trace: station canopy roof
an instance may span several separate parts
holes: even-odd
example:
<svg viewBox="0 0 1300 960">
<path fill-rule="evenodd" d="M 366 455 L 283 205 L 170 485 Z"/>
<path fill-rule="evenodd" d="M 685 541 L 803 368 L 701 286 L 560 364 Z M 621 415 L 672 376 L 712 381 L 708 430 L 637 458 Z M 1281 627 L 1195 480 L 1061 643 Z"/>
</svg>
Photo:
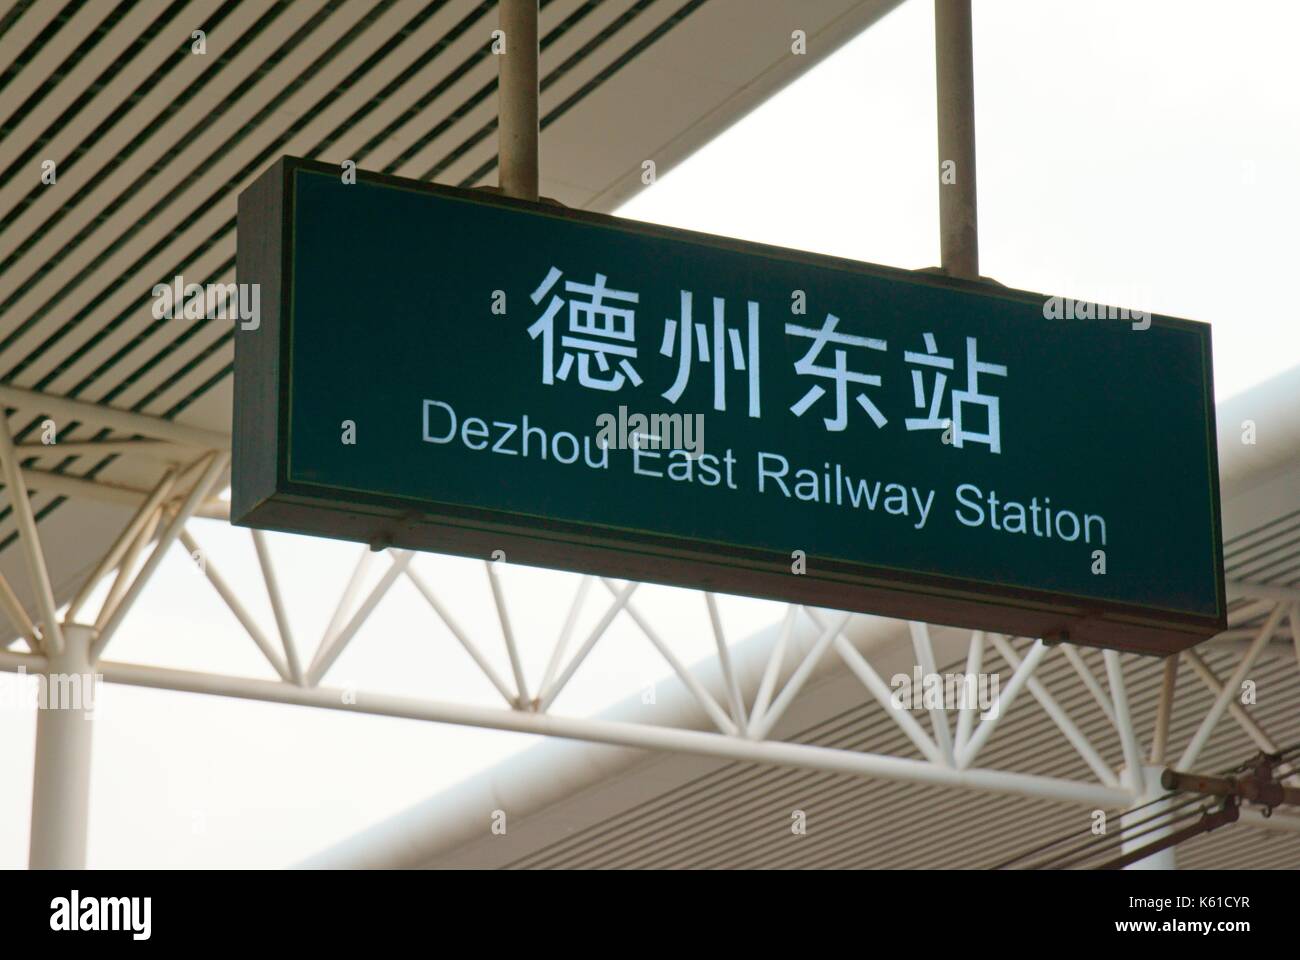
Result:
<svg viewBox="0 0 1300 960">
<path fill-rule="evenodd" d="M 11 408 L 57 599 L 67 601 L 166 469 L 166 459 L 40 449 L 41 421 L 52 414 L 63 442 L 128 438 L 133 433 L 87 417 L 62 416 L 30 392 L 150 415 L 210 437 L 231 431 L 232 322 L 154 319 L 152 288 L 179 275 L 201 284 L 234 281 L 237 194 L 285 154 L 466 187 L 495 185 L 497 66 L 489 47 L 497 23 L 496 0 L 174 0 L 168 3 L 12 0 L 0 13 L 0 403 Z M 427 866 L 582 865 L 988 866 L 1033 841 L 1056 836 L 1078 811 L 1020 798 L 989 798 L 935 788 L 549 740 L 507 770 L 495 770 L 324 853 L 313 862 Z M 609 212 L 641 188 L 642 162 L 653 159 L 660 175 L 896 6 L 900 0 L 804 0 L 797 5 L 808 54 L 791 57 L 791 0 L 541 0 L 541 193 L 569 206 Z M 1300 377 L 1300 367 L 1218 409 L 1228 576 L 1293 589 L 1300 576 Z M 773 737 L 908 756 L 909 747 L 885 720 L 865 707 L 851 677 L 831 671 L 809 684 Z M 1186 844 L 1181 865 L 1300 866 L 1300 833 L 1287 835 L 1238 824 Z M 1073 776 L 1081 762 L 1040 711 L 1022 710 L 1006 722 L 988 762 L 1060 776 Z M 1256 667 L 1275 687 L 1256 715 L 1280 743 L 1300 742 L 1295 652 L 1277 644 Z M 0 508 L 0 571 L 34 610 L 11 510 Z M 908 649 L 898 623 L 863 617 L 855 636 L 886 665 Z M 519 800 L 508 839 L 474 840 L 485 800 L 507 792 Z M 1183 666 L 1171 738 L 1186 737 L 1205 713 L 1206 698 Z M 1224 722 L 1207 749 L 1206 762 L 1239 762 L 1255 749 L 1235 725 Z M 753 827 L 816 796 L 809 836 L 791 845 L 788 829 Z M 1135 715 L 1150 720 L 1159 673 L 1147 670 L 1131 688 Z M 1108 721 L 1084 696 L 1070 702 L 1086 735 L 1098 734 Z M 939 630 L 935 640 L 941 668 L 959 666 L 960 635 Z M 1236 640 L 1205 644 L 1205 662 L 1224 675 Z M 1262 613 L 1238 599 L 1229 618 L 1237 631 L 1259 626 Z M 1238 425 L 1248 418 L 1268 442 L 1243 446 Z M 762 657 L 768 637 L 737 645 L 736 658 Z M 202 30 L 205 52 L 194 53 L 194 32 Z"/>
</svg>

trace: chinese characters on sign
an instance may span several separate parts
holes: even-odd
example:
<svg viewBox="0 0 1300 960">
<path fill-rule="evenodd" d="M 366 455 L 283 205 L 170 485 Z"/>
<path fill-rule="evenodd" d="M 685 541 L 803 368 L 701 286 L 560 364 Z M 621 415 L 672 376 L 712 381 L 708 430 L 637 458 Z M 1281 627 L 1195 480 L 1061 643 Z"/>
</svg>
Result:
<svg viewBox="0 0 1300 960">
<path fill-rule="evenodd" d="M 529 297 L 538 307 L 550 295 L 543 313 L 526 329 L 531 338 L 542 342 L 542 384 L 549 385 L 568 380 L 576 363 L 579 386 L 610 392 L 642 386 L 644 379 L 637 370 L 636 308 L 642 304 L 638 293 L 610 288 L 607 275 L 597 272 L 591 284 L 566 279 L 563 289 L 567 300 L 554 291 L 565 274 L 554 265 Z M 678 360 L 676 379 L 659 395 L 676 406 L 689 382 L 694 362 L 712 365 L 713 410 L 727 411 L 727 372 L 745 373 L 748 417 L 761 418 L 759 304 L 751 300 L 746 303 L 747 327 L 727 326 L 725 297 L 712 297 L 712 324 L 693 319 L 693 292 L 681 289 L 679 318 L 664 318 L 660 355 Z M 1007 365 L 978 360 L 977 337 L 965 336 L 965 389 L 951 389 L 945 415 L 945 391 L 956 364 L 952 356 L 941 356 L 933 332 L 922 333 L 925 352 L 904 351 L 904 361 L 910 365 L 915 407 L 923 414 L 903 419 L 906 431 L 946 430 L 945 441 L 960 449 L 968 443 L 984 443 L 993 454 L 1002 452 L 999 397 L 979 392 L 979 375 L 1008 377 Z M 784 334 L 812 341 L 805 352 L 793 365 L 796 375 L 827 381 L 833 388 L 814 381 L 787 409 L 800 419 L 833 389 L 833 397 L 819 408 L 826 431 L 845 432 L 850 420 L 849 387 L 881 387 L 883 374 L 850 369 L 850 347 L 888 354 L 887 340 L 842 332 L 839 317 L 828 312 L 819 327 L 785 323 Z M 864 389 L 857 389 L 852 398 L 878 430 L 891 422 Z M 560 335 L 561 354 L 557 363 L 555 339 L 556 316 L 567 316 L 567 331 Z M 984 408 L 986 429 L 982 431 L 969 419 L 969 407 Z M 854 364 L 869 365 L 871 355 L 854 351 Z M 934 372 L 928 393 L 925 381 L 927 369 Z"/>
</svg>

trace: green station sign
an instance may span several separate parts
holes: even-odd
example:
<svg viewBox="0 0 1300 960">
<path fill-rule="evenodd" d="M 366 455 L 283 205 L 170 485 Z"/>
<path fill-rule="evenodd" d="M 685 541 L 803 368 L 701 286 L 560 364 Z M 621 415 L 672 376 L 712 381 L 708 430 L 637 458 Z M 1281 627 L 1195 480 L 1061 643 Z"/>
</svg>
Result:
<svg viewBox="0 0 1300 960">
<path fill-rule="evenodd" d="M 1125 312 L 931 274 L 892 269 L 363 172 L 346 184 L 335 166 L 284 158 L 239 197 L 238 282 L 260 284 L 261 317 L 236 331 L 232 518 L 237 524 L 426 550 L 518 562 L 1160 654 L 1184 648 L 1224 628 L 1225 614 L 1209 326 L 1185 320 Z"/>
</svg>

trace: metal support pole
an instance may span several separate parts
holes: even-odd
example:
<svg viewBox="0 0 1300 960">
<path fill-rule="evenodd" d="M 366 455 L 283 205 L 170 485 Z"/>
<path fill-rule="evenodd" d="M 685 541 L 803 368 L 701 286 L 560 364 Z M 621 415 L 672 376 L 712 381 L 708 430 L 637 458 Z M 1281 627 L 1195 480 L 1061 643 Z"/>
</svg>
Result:
<svg viewBox="0 0 1300 960">
<path fill-rule="evenodd" d="M 1123 772 L 1126 780 L 1132 783 L 1141 791 L 1138 801 L 1138 809 L 1131 814 L 1121 817 L 1121 829 L 1127 827 L 1134 829 L 1145 821 L 1148 825 L 1164 823 L 1162 818 L 1169 813 L 1170 804 L 1161 785 L 1162 766 L 1154 765 L 1126 768 Z M 1175 846 L 1170 846 L 1154 852 L 1149 856 L 1126 865 L 1122 869 L 1135 870 L 1171 870 L 1176 868 Z M 1124 854 L 1130 854 L 1173 834 L 1176 827 L 1162 825 L 1153 830 L 1141 829 L 1141 835 L 1124 841 L 1121 848 Z"/>
<path fill-rule="evenodd" d="M 32 869 L 84 869 L 86 860 L 94 702 L 96 678 L 89 659 L 94 629 L 77 623 L 64 625 L 64 650 L 47 657 L 47 671 L 38 677 L 44 688 L 38 708 L 33 785 L 29 864 Z"/>
<path fill-rule="evenodd" d="M 539 89 L 538 0 L 501 0 L 499 25 L 504 34 L 505 51 L 499 55 L 499 189 L 505 195 L 535 202 L 539 196 Z"/>
<path fill-rule="evenodd" d="M 948 274 L 969 279 L 979 279 L 979 271 L 971 4 L 969 0 L 935 0 L 936 79 L 940 190 L 939 195 L 942 269 Z"/>
</svg>

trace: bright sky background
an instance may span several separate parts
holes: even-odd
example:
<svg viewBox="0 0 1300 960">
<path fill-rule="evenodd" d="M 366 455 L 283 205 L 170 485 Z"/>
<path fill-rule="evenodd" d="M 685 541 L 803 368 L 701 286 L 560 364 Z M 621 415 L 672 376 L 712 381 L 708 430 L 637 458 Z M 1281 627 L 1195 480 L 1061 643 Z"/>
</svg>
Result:
<svg viewBox="0 0 1300 960">
<path fill-rule="evenodd" d="M 1014 287 L 1139 307 L 1213 323 L 1217 394 L 1221 400 L 1300 362 L 1300 325 L 1290 287 L 1296 272 L 1300 144 L 1300 5 L 1290 0 L 1091 0 L 975 0 L 975 53 L 982 273 Z M 288 865 L 534 743 L 515 735 L 105 685 L 96 716 L 89 865 L 92 867 Z M 671 172 L 620 211 L 625 216 L 910 268 L 938 261 L 932 3 L 911 0 Z M 408 582 L 401 579 L 327 678 L 326 684 L 489 705 L 496 695 Z M 179 548 L 167 560 L 111 647 L 111 658 L 271 678 L 259 652 Z M 360 549 L 352 545 L 279 535 L 270 538 L 300 649 L 308 661 Z M 23 867 L 27 854 L 34 715 L 16 704 L 19 681 L 0 677 L 0 867 Z M 556 705 L 565 713 L 588 714 L 639 690 L 667 670 L 635 628 L 621 617 Z M 507 566 L 501 570 L 531 682 L 540 677 L 577 581 L 565 575 Z M 416 565 L 505 676 L 510 676 L 481 563 L 426 555 Z M 273 636 L 273 622 L 247 532 L 203 520 L 191 526 L 214 564 Z M 638 604 L 686 662 L 708 655 L 712 643 L 701 594 L 643 586 Z M 727 599 L 722 610 L 729 637 L 741 637 L 773 618 L 774 604 Z M 583 615 L 589 629 L 609 600 L 597 587 Z M 368 579 L 373 584 L 389 560 L 376 555 Z"/>
</svg>

